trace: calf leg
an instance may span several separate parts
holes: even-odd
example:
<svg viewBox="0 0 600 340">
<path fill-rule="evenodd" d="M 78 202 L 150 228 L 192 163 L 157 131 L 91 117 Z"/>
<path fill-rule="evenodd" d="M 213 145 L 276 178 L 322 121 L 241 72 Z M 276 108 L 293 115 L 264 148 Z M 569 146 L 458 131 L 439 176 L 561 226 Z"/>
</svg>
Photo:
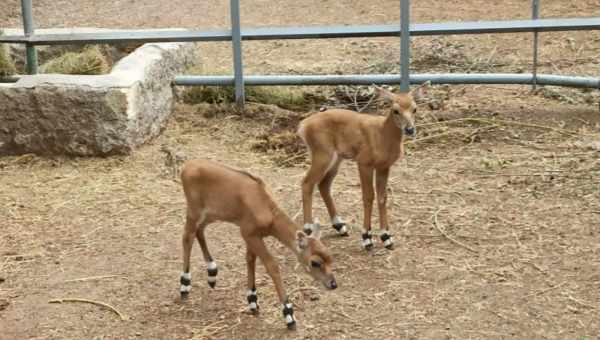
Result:
<svg viewBox="0 0 600 340">
<path fill-rule="evenodd" d="M 182 299 L 187 298 L 191 289 L 190 257 L 197 226 L 198 218 L 188 215 L 186 218 L 186 222 L 182 238 L 183 258 L 183 270 L 180 276 L 180 294 Z"/>
<path fill-rule="evenodd" d="M 337 213 L 337 210 L 331 195 L 331 190 L 332 184 L 334 179 L 337 174 L 341 161 L 338 157 L 334 154 L 331 167 L 328 171 L 324 177 L 319 183 L 319 190 L 323 200 L 327 208 L 332 224 L 333 228 L 337 231 L 339 235 L 344 236 L 348 236 L 348 232 L 345 224 L 340 218 Z"/>
<path fill-rule="evenodd" d="M 207 279 L 208 285 L 212 288 L 214 288 L 216 284 L 216 280 L 218 272 L 218 268 L 216 263 L 213 259 L 208 249 L 204 233 L 205 227 L 207 225 L 200 225 L 196 232 L 196 238 L 200 245 L 207 268 Z"/>
<path fill-rule="evenodd" d="M 393 242 L 392 235 L 389 234 L 389 225 L 387 213 L 387 186 L 389 174 L 389 169 L 385 169 L 381 170 L 376 170 L 376 183 L 377 199 L 380 221 L 380 225 L 382 232 L 380 236 L 382 242 L 387 249 L 393 249 Z"/>
<path fill-rule="evenodd" d="M 374 169 L 370 167 L 359 165 L 359 171 L 361 187 L 362 191 L 363 209 L 364 214 L 363 219 L 363 226 L 364 232 L 362 235 L 362 245 L 366 250 L 370 250 L 373 247 L 371 231 L 371 224 L 372 208 L 374 196 L 373 181 L 373 177 Z"/>
<path fill-rule="evenodd" d="M 312 197 L 315 185 L 320 183 L 332 165 L 333 153 L 330 153 L 323 151 L 312 150 L 311 165 L 302 182 L 302 198 L 303 206 L 304 228 L 305 232 L 309 235 L 312 231 L 313 222 L 312 205 Z"/>
<path fill-rule="evenodd" d="M 258 313 L 259 309 L 257 294 L 255 283 L 256 255 L 247 247 L 246 257 L 247 265 L 247 289 L 247 299 L 249 307 L 250 312 L 254 314 Z"/>
<path fill-rule="evenodd" d="M 293 315 L 293 306 L 289 301 L 286 295 L 277 262 L 268 251 L 263 240 L 259 237 L 252 236 L 252 237 L 245 238 L 248 248 L 260 258 L 267 271 L 268 274 L 274 282 L 277 294 L 282 305 L 282 310 L 288 329 L 295 329 L 296 322 Z"/>
</svg>

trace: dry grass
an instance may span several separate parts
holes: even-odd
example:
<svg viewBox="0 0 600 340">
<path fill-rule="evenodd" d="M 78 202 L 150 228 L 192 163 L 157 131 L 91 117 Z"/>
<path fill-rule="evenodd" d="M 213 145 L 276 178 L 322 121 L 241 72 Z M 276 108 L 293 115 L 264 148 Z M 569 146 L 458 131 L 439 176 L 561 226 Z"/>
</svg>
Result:
<svg viewBox="0 0 600 340">
<path fill-rule="evenodd" d="M 86 47 L 81 53 L 69 52 L 66 53 L 41 65 L 40 70 L 43 73 L 67 74 L 78 75 L 94 75 L 105 74 L 110 71 L 108 62 L 98 46 L 96 45 Z"/>
<path fill-rule="evenodd" d="M 14 63 L 10 58 L 6 49 L 6 45 L 0 44 L 0 76 L 8 76 L 13 75 L 16 73 L 16 69 Z M 1 29 L 0 31 L 0 35 L 4 34 L 3 33 Z"/>
<path fill-rule="evenodd" d="M 302 110 L 314 107 L 325 100 L 325 99 L 313 93 L 309 93 L 297 87 L 289 87 L 267 86 L 263 87 L 257 86 L 246 86 L 245 91 L 246 101 L 252 103 L 258 103 L 277 106 L 284 109 L 291 110 Z M 230 104 L 235 102 L 234 88 L 230 86 L 197 86 L 183 89 L 182 99 L 185 103 L 190 104 L 208 103 L 215 104 Z"/>
</svg>

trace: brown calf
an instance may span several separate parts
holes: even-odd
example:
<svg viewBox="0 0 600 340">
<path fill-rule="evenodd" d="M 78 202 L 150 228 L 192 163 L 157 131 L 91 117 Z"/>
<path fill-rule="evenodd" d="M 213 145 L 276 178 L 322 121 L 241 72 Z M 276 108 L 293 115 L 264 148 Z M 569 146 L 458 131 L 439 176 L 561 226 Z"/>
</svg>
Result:
<svg viewBox="0 0 600 340">
<path fill-rule="evenodd" d="M 417 109 L 414 97 L 420 94 L 420 89 L 416 92 L 396 94 L 384 89 L 376 87 L 379 96 L 390 104 L 390 109 L 386 116 L 375 116 L 342 109 L 332 109 L 316 113 L 303 120 L 299 126 L 298 133 L 308 147 L 311 158 L 311 165 L 302 182 L 302 194 L 305 232 L 309 233 L 313 226 L 312 205 L 312 194 L 317 183 L 333 225 L 340 235 L 347 236 L 347 230 L 344 222 L 340 219 L 331 195 L 331 186 L 343 159 L 353 160 L 358 164 L 362 194 L 364 213 L 362 244 L 368 251 L 373 245 L 371 238 L 371 225 L 372 205 L 375 195 L 373 187 L 374 177 L 382 232 L 380 237 L 386 248 L 393 249 L 393 241 L 390 234 L 386 207 L 387 199 L 386 190 L 390 167 L 404 155 L 403 143 L 406 135 L 414 137 L 416 132 L 413 116 Z"/>
<path fill-rule="evenodd" d="M 216 285 L 217 266 L 208 250 L 204 234 L 205 228 L 211 223 L 217 221 L 229 222 L 239 226 L 242 237 L 246 244 L 247 280 L 247 298 L 251 312 L 257 312 L 258 308 L 255 281 L 255 273 L 256 257 L 260 259 L 274 283 L 280 301 L 283 306 L 283 312 L 288 328 L 293 329 L 295 325 L 292 304 L 288 301 L 283 285 L 278 265 L 266 247 L 263 238 L 273 236 L 295 253 L 299 261 L 312 277 L 330 289 L 335 289 L 337 284 L 332 271 L 332 258 L 325 246 L 320 242 L 319 231 L 308 237 L 277 205 L 262 180 L 244 171 L 234 169 L 206 160 L 192 160 L 185 163 L 181 175 L 182 183 L 187 203 L 187 216 L 183 236 L 183 270 L 180 280 L 181 284 L 180 289 L 181 297 L 186 299 L 191 288 L 190 255 L 194 239 L 198 240 L 207 265 L 208 275 L 208 284 L 212 287 Z"/>
</svg>

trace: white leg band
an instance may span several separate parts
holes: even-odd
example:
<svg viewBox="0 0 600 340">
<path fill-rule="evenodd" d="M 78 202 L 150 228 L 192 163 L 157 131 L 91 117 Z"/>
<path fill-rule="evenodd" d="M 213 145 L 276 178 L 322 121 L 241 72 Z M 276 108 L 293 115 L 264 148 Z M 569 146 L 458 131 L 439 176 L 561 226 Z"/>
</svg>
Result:
<svg viewBox="0 0 600 340">
<path fill-rule="evenodd" d="M 207 279 L 208 282 L 211 283 L 215 283 L 216 281 L 216 276 L 208 276 Z"/>
<path fill-rule="evenodd" d="M 207 268 L 208 270 L 212 270 L 217 269 L 217 265 L 216 262 L 212 261 L 208 262 L 207 263 Z"/>
<path fill-rule="evenodd" d="M 391 236 L 390 238 L 385 241 L 384 242 L 384 246 L 389 246 L 393 244 L 393 240 Z"/>
<path fill-rule="evenodd" d="M 334 216 L 332 220 L 332 224 L 341 224 L 346 222 L 344 221 L 340 218 L 340 217 L 336 215 L 337 216 Z"/>
<path fill-rule="evenodd" d="M 248 305 L 249 309 L 253 312 L 256 312 L 258 309 L 259 308 L 257 302 L 257 294 L 255 289 L 248 289 L 247 292 L 247 297 Z"/>
<path fill-rule="evenodd" d="M 306 231 L 310 230 L 312 233 L 313 229 L 313 223 L 305 223 L 303 227 L 304 231 Z"/>
<path fill-rule="evenodd" d="M 182 272 L 180 275 L 180 284 L 181 282 L 180 288 L 180 292 L 183 293 L 188 293 L 190 292 L 192 287 L 191 284 L 191 273 L 187 272 L 189 273 Z"/>
</svg>

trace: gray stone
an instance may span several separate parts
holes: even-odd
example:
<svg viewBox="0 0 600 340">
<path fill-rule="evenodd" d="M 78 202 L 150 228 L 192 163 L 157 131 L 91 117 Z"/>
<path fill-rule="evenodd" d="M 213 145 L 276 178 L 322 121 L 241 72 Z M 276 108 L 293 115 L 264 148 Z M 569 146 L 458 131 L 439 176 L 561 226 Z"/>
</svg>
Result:
<svg viewBox="0 0 600 340">
<path fill-rule="evenodd" d="M 175 75 L 181 73 L 196 60 L 194 43 L 162 43 L 158 44 L 146 44 L 118 62 L 108 75 L 93 76 L 55 75 L 50 74 L 29 76 L 22 76 L 18 83 L 0 85 L 0 154 L 18 154 L 27 153 L 90 156 L 118 154 L 128 154 L 136 147 L 159 134 L 172 110 L 174 98 L 171 83 Z"/>
</svg>

